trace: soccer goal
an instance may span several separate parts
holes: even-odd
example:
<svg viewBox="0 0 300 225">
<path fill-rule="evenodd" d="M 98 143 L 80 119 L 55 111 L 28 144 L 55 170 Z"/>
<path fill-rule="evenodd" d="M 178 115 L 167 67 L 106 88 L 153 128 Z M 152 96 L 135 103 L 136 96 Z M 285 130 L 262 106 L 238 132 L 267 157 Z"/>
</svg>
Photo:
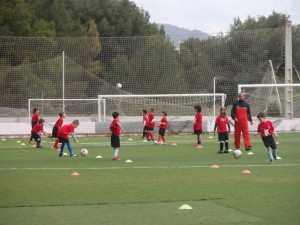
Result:
<svg viewBox="0 0 300 225">
<path fill-rule="evenodd" d="M 223 93 L 217 93 L 213 94 L 167 94 L 145 95 L 98 95 L 99 113 L 99 121 L 107 121 L 108 116 L 110 121 L 112 112 L 117 111 L 119 112 L 123 122 L 132 122 L 141 121 L 143 109 L 153 108 L 156 115 L 157 126 L 162 111 L 166 111 L 168 115 L 168 130 L 173 133 L 184 132 L 184 129 L 192 126 L 191 122 L 193 122 L 195 113 L 194 106 L 200 104 L 202 108 L 202 114 L 206 120 L 213 118 L 213 109 L 219 110 L 220 107 L 224 105 L 227 96 Z M 130 123 L 132 127 L 134 123 Z"/>
<path fill-rule="evenodd" d="M 276 117 L 289 119 L 296 118 L 300 118 L 300 83 L 288 84 L 278 84 L 274 83 L 272 84 L 242 84 L 238 85 L 238 92 L 245 92 L 247 101 L 251 106 L 252 116 L 254 117 L 260 112 L 264 112 L 270 117 Z"/>
</svg>

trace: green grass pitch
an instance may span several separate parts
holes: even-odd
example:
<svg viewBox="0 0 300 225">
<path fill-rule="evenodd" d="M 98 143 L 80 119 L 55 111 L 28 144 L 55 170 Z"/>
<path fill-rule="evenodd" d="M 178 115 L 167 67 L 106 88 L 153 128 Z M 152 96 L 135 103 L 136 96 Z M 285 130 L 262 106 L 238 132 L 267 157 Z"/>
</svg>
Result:
<svg viewBox="0 0 300 225">
<path fill-rule="evenodd" d="M 300 224 L 300 168 L 299 133 L 281 133 L 278 154 L 282 159 L 276 161 L 274 165 L 269 164 L 265 149 L 259 137 L 252 136 L 253 155 L 248 155 L 244 150 L 242 159 L 234 159 L 232 154 L 216 154 L 219 147 L 216 136 L 205 134 L 202 138 L 203 149 L 195 149 L 193 145 L 196 137 L 192 135 L 166 136 L 168 142 L 165 146 L 142 142 L 140 137 L 123 136 L 121 140 L 120 161 L 112 161 L 112 151 L 109 141 L 109 137 L 79 138 L 80 144 L 71 143 L 77 156 L 81 148 L 89 149 L 89 156 L 72 158 L 68 157 L 58 158 L 58 152 L 50 148 L 52 142 L 48 139 L 43 139 L 43 149 L 37 149 L 27 144 L 28 139 L 12 139 L 0 140 L 0 225 L 83 225 L 103 224 L 108 225 L 187 225 L 206 224 L 235 225 L 239 224 L 264 225 Z M 190 210 L 177 209 L 184 204 L 191 206 Z M 242 170 L 250 170 L 252 174 L 243 174 Z M 233 139 L 231 135 L 230 148 L 233 149 Z M 213 169 L 210 165 L 219 165 L 219 169 Z M 74 172 L 78 172 L 80 176 L 70 176 Z M 125 163 L 128 158 L 133 163 Z M 175 141 L 178 146 L 171 146 Z M 99 154 L 103 159 L 96 159 Z"/>
</svg>

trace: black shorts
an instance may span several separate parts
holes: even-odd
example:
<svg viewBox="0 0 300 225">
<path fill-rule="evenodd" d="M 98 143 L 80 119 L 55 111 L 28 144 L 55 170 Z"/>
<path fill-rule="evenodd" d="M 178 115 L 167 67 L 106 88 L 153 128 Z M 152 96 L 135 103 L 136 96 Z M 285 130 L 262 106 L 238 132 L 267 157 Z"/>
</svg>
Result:
<svg viewBox="0 0 300 225">
<path fill-rule="evenodd" d="M 194 130 L 194 134 L 202 134 L 202 130 Z"/>
<path fill-rule="evenodd" d="M 218 141 L 228 141 L 229 137 L 228 132 L 219 132 L 218 135 Z"/>
<path fill-rule="evenodd" d="M 37 125 L 37 122 L 31 122 L 32 128 L 36 125 Z"/>
<path fill-rule="evenodd" d="M 163 128 L 159 128 L 159 134 L 160 136 L 164 136 L 165 134 L 165 130 L 167 130 Z"/>
<path fill-rule="evenodd" d="M 62 143 L 69 143 L 69 139 L 67 137 L 67 139 L 59 137 L 59 142 Z"/>
<path fill-rule="evenodd" d="M 57 126 L 54 126 L 52 130 L 52 138 L 57 138 L 58 137 L 58 133 L 59 129 Z"/>
<path fill-rule="evenodd" d="M 277 146 L 275 141 L 272 135 L 269 135 L 271 136 L 262 137 L 263 142 L 266 148 L 272 147 L 270 148 L 274 149 L 277 149 Z"/>
<path fill-rule="evenodd" d="M 147 126 L 145 126 L 145 130 L 148 131 L 153 131 L 154 129 L 155 128 L 150 128 Z"/>
<path fill-rule="evenodd" d="M 111 137 L 111 147 L 115 148 L 119 148 L 120 146 L 120 137 L 112 134 Z"/>
<path fill-rule="evenodd" d="M 32 135 L 33 139 L 37 142 L 41 140 L 41 138 L 39 134 L 34 132 L 32 132 Z"/>
</svg>

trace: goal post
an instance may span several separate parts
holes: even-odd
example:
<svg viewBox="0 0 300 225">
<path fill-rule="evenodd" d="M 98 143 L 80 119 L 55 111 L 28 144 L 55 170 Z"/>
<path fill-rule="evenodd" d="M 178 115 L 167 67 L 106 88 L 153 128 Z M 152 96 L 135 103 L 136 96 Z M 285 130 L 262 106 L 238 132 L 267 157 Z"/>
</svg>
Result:
<svg viewBox="0 0 300 225">
<path fill-rule="evenodd" d="M 194 106 L 200 104 L 202 108 L 203 120 L 212 120 L 214 113 L 213 111 L 216 107 L 218 111 L 220 106 L 224 106 L 226 98 L 226 94 L 222 93 L 208 93 L 204 94 L 160 94 L 138 95 L 98 95 L 98 101 L 100 112 L 99 117 L 99 121 L 103 122 L 107 122 L 107 116 L 111 120 L 111 115 L 113 111 L 118 111 L 124 123 L 128 124 L 134 130 L 135 123 L 141 121 L 143 109 L 154 108 L 157 123 L 157 125 L 162 111 L 166 111 L 168 116 L 168 130 L 173 133 L 185 132 L 184 130 L 192 126 L 190 123 L 193 121 L 195 113 Z"/>
<path fill-rule="evenodd" d="M 247 100 L 251 105 L 253 116 L 257 113 L 262 112 L 266 112 L 268 116 L 275 117 L 283 117 L 286 119 L 292 119 L 296 116 L 298 118 L 300 117 L 299 110 L 295 110 L 300 107 L 300 83 L 286 84 L 278 84 L 275 83 L 271 84 L 238 84 L 238 93 L 245 92 L 246 96 L 247 96 Z M 287 88 L 292 88 L 293 94 L 293 99 L 290 99 L 290 95 L 286 95 L 285 90 Z M 286 104 L 282 106 L 281 102 L 291 102 L 287 108 Z M 297 108 L 293 107 L 296 106 Z"/>
</svg>

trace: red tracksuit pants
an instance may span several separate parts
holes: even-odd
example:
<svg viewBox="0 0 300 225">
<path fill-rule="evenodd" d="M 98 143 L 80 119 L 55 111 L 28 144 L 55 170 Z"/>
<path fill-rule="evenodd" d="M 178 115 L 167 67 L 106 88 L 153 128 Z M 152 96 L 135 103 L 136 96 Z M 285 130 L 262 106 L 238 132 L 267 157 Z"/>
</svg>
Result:
<svg viewBox="0 0 300 225">
<path fill-rule="evenodd" d="M 234 138 L 234 142 L 236 149 L 240 149 L 241 142 L 240 144 L 241 133 L 242 133 L 245 147 L 245 149 L 251 146 L 249 130 L 248 123 L 248 121 L 244 122 L 236 122 L 235 125 Z"/>
</svg>

